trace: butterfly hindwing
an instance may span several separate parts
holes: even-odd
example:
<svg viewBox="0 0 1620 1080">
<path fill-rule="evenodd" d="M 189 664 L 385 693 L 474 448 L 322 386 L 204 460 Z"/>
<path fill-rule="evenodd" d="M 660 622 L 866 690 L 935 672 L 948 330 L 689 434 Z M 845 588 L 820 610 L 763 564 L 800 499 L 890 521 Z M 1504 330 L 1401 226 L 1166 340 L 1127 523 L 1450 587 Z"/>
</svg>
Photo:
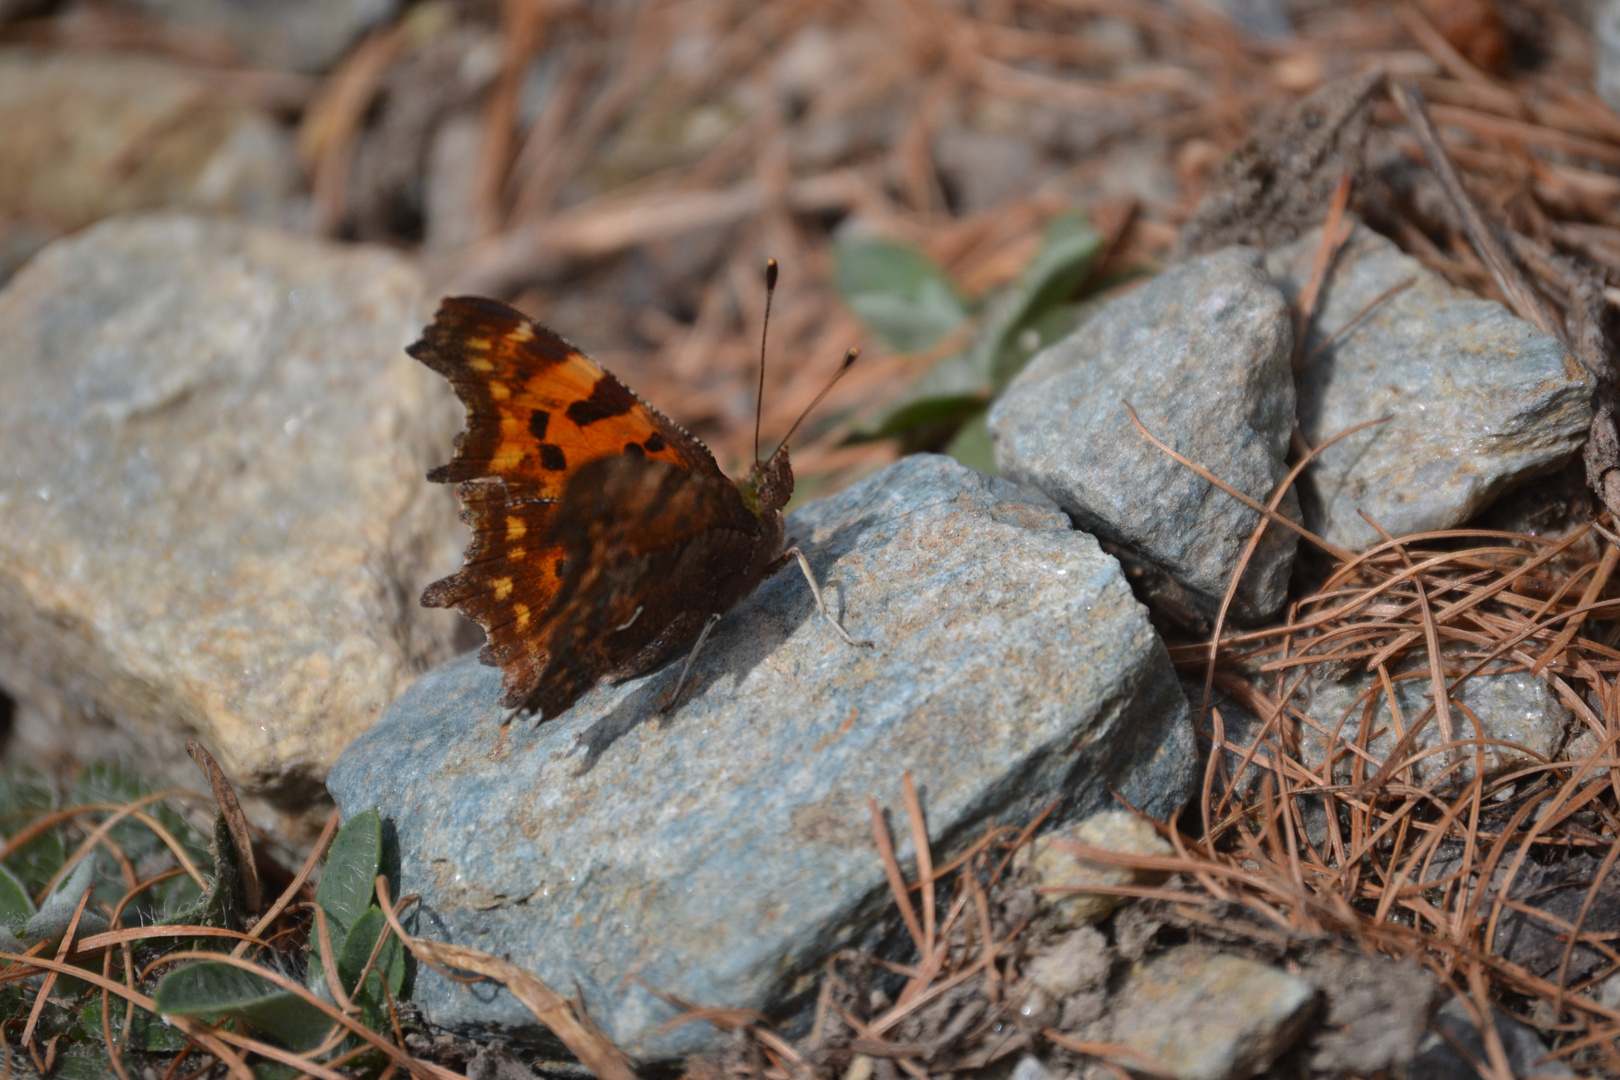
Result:
<svg viewBox="0 0 1620 1080">
<path fill-rule="evenodd" d="M 581 469 L 558 508 L 553 528 L 566 557 L 564 576 L 546 621 L 549 628 L 548 660 L 531 691 L 508 705 L 523 705 L 550 717 L 563 710 L 602 676 L 621 680 L 647 671 L 690 645 L 711 612 L 724 612 L 754 588 L 780 545 L 780 517 L 764 519 L 750 510 L 733 483 L 659 462 L 619 457 L 599 460 Z"/>
<path fill-rule="evenodd" d="M 533 685 L 546 661 L 544 618 L 561 584 L 563 551 L 549 536 L 558 501 L 536 495 L 521 482 L 492 479 L 464 482 L 456 489 L 463 506 L 462 517 L 473 533 L 461 570 L 428 586 L 421 603 L 430 607 L 454 607 L 484 627 L 487 640 L 480 658 L 502 669 L 505 688 Z"/>
</svg>

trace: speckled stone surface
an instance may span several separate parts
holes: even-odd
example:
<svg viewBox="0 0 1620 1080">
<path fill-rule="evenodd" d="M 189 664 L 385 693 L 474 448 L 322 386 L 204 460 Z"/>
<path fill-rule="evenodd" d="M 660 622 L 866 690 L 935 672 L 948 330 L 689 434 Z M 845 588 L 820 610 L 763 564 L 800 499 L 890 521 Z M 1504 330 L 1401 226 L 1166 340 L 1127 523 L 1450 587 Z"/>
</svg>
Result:
<svg viewBox="0 0 1620 1080">
<path fill-rule="evenodd" d="M 1467 520 L 1516 482 L 1558 468 L 1585 440 L 1591 414 L 1589 378 L 1563 346 L 1495 303 L 1455 288 L 1379 235 L 1360 225 L 1339 256 L 1319 304 L 1302 353 L 1310 358 L 1298 381 L 1300 430 L 1312 447 L 1355 425 L 1387 415 L 1392 421 L 1350 436 L 1327 449 L 1305 475 L 1302 491 L 1307 526 L 1334 543 L 1357 551 L 1381 542 L 1377 531 L 1356 513 L 1361 509 L 1393 537 L 1452 527 Z M 1318 230 L 1267 256 L 1267 268 L 1290 301 L 1308 279 L 1320 240 Z M 1416 284 L 1366 311 L 1381 294 L 1409 278 Z"/>
<path fill-rule="evenodd" d="M 1451 696 L 1452 741 L 1492 740 L 1482 747 L 1487 778 L 1554 759 L 1565 742 L 1573 716 L 1546 682 L 1524 670 L 1500 671 L 1501 665 L 1493 665 L 1466 680 Z M 1394 727 L 1387 697 L 1376 689 L 1377 676 L 1362 670 L 1336 682 L 1309 676 L 1289 704 L 1315 722 L 1300 725 L 1300 760 L 1310 768 L 1319 768 L 1335 731 L 1338 735 L 1334 775 L 1343 780 L 1350 779 L 1354 752 L 1347 749 L 1356 743 L 1369 689 L 1379 697 L 1372 724 L 1375 734 L 1367 748 L 1373 764 L 1364 767 L 1362 778 L 1370 777 L 1389 755 L 1403 731 L 1433 703 L 1433 686 L 1426 656 L 1421 656 L 1390 672 L 1403 724 Z M 1428 753 L 1413 768 L 1419 785 L 1433 784 L 1437 794 L 1456 793 L 1475 777 L 1475 749 L 1471 744 L 1456 751 Z M 1426 752 L 1445 743 L 1437 717 L 1429 717 L 1407 756 Z M 1448 678 L 1453 680 L 1473 664 L 1460 657 L 1448 657 Z M 1462 763 L 1441 777 L 1456 756 Z M 1477 730 L 1468 714 L 1478 719 Z"/>
<path fill-rule="evenodd" d="M 1112 303 L 1064 340 L 1037 355 L 990 410 L 989 425 L 1001 474 L 1042 489 L 1072 515 L 1080 527 L 1130 549 L 1180 582 L 1206 617 L 1214 614 L 1260 515 L 1159 450 L 1138 433 L 1124 409 L 1128 401 L 1151 433 L 1234 487 L 1263 503 L 1288 470 L 1284 461 L 1294 420 L 1295 396 L 1289 365 L 1293 338 L 1288 308 L 1262 271 L 1261 255 L 1251 248 L 1234 247 L 1189 261 Z M 1283 602 L 1297 544 L 1296 534 L 1271 525 L 1262 539 L 1234 598 L 1233 615 L 1243 622 L 1273 615 Z M 1297 499 L 1291 491 L 1279 509 L 1298 520 Z"/>
<path fill-rule="evenodd" d="M 1185 701 L 1164 649 L 1114 561 L 1043 496 L 936 456 L 912 456 L 830 498 L 807 505 L 787 522 L 852 634 L 876 641 L 871 651 L 844 645 L 816 613 L 803 576 L 791 569 L 768 581 L 718 624 L 694 669 L 695 692 L 663 721 L 654 712 L 679 675 L 679 663 L 618 686 L 599 686 L 557 720 L 499 728 L 498 674 L 466 655 L 428 674 L 340 758 L 327 782 L 345 815 L 377 805 L 398 831 L 403 890 L 422 893 L 422 933 L 505 954 L 564 993 L 580 987 L 592 1017 L 629 1053 L 645 1061 L 714 1047 L 722 1035 L 702 1023 L 660 1030 L 677 1013 L 628 976 L 699 1005 L 762 1009 L 780 1017 L 805 1005 L 826 958 L 894 916 L 868 818 L 868 795 L 891 810 L 902 859 L 910 858 L 900 777 L 910 770 L 921 793 L 938 854 L 981 834 L 987 821 L 1024 821 L 1060 795 L 1064 819 L 1116 805 L 1108 788 L 1160 818 L 1176 812 L 1192 790 L 1194 754 Z M 524 1040 L 540 1036 L 535 1019 L 502 990 L 456 985 L 422 968 L 415 997 L 433 1023 Z"/>
<path fill-rule="evenodd" d="M 1111 1040 L 1147 1055 L 1179 1080 L 1225 1080 L 1260 1074 L 1301 1035 L 1318 994 L 1307 981 L 1257 961 L 1213 951 L 1204 946 L 1184 944 L 1132 967 L 1115 1008 Z"/>
<path fill-rule="evenodd" d="M 421 584 L 458 560 L 464 536 L 450 493 L 423 480 L 425 468 L 442 458 L 461 420 L 449 388 L 401 351 L 422 326 L 423 285 L 410 263 L 378 249 L 318 243 L 220 221 L 157 215 L 109 221 L 44 250 L 0 294 L 0 634 L 0 684 L 21 701 L 16 740 L 56 740 L 79 755 L 122 755 L 149 775 L 194 787 L 202 782 L 182 746 L 188 736 L 204 741 L 247 795 L 250 815 L 294 840 L 325 816 L 318 803 L 327 766 L 424 668 L 453 652 L 456 617 L 417 607 Z"/>
</svg>

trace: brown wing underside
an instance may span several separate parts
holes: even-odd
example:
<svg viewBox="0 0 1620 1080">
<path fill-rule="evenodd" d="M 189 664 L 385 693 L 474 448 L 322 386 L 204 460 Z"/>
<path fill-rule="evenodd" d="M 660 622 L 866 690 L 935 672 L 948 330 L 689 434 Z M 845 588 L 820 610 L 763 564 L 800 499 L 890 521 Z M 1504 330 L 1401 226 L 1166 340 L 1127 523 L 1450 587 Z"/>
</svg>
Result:
<svg viewBox="0 0 1620 1080">
<path fill-rule="evenodd" d="M 755 586 L 780 545 L 780 535 L 746 507 L 734 483 L 655 462 L 620 457 L 600 460 L 582 468 L 557 510 L 553 528 L 563 546 L 566 570 L 548 615 L 547 661 L 530 686 L 508 686 L 507 703 L 555 717 L 601 678 L 622 679 L 646 672 L 692 644 L 710 613 L 724 613 Z"/>
<path fill-rule="evenodd" d="M 744 543 L 737 528 L 757 534 L 760 525 L 702 443 L 637 397 L 568 342 L 503 303 L 479 298 L 448 298 L 408 353 L 447 378 L 467 408 L 467 430 L 458 436 L 452 461 L 429 472 L 429 480 L 455 482 L 473 537 L 459 571 L 430 585 L 421 598 L 425 606 L 454 607 L 483 627 L 488 638 L 480 659 L 501 669 L 505 702 L 557 713 L 601 676 L 622 669 L 652 645 L 696 637 L 665 622 L 645 641 L 647 627 L 670 607 L 662 596 L 676 588 L 671 574 L 684 573 L 678 553 L 656 551 L 655 538 L 677 546 L 705 533 L 696 523 L 708 522 L 719 531 L 693 548 L 740 571 Z M 607 498 L 598 486 L 611 478 L 620 496 L 640 464 L 678 489 L 653 507 L 612 504 L 626 512 L 601 519 Z M 624 631 L 609 608 L 637 590 L 637 577 L 655 601 Z M 599 475 L 592 463 L 606 461 L 629 463 Z M 610 550 L 616 554 L 604 562 L 595 553 Z M 675 529 L 683 516 L 694 525 Z"/>
</svg>

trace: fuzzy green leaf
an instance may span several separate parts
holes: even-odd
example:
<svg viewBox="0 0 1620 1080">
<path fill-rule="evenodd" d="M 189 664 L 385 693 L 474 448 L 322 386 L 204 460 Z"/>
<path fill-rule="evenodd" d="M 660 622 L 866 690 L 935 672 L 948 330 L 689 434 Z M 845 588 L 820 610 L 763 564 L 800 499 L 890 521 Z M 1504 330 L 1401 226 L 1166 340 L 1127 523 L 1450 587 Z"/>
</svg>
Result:
<svg viewBox="0 0 1620 1080">
<path fill-rule="evenodd" d="M 110 1026 L 117 1040 L 124 1031 L 126 1023 L 126 1010 L 133 1010 L 134 1015 L 127 1020 L 129 1033 L 125 1044 L 126 1048 L 154 1053 L 173 1053 L 182 1049 L 190 1042 L 178 1029 L 164 1023 L 159 1018 L 116 997 L 110 997 L 111 1007 Z M 102 1002 L 97 994 L 80 1011 L 79 1028 L 82 1038 L 102 1041 Z"/>
<path fill-rule="evenodd" d="M 30 945 L 43 941 L 54 947 L 66 932 L 85 890 L 96 877 L 96 855 L 92 851 L 76 865 L 65 880 L 44 900 L 38 911 L 23 922 L 17 936 Z M 107 916 L 93 906 L 85 906 L 76 931 L 76 938 L 100 933 L 108 928 Z"/>
<path fill-rule="evenodd" d="M 373 808 L 355 815 L 339 830 L 328 853 L 316 895 L 317 902 L 325 913 L 329 922 L 334 953 L 341 957 L 348 932 L 372 904 L 376 878 L 382 857 L 382 833 L 380 817 Z"/>
<path fill-rule="evenodd" d="M 856 236 L 837 239 L 833 249 L 833 284 L 844 302 L 885 345 L 896 352 L 915 352 L 927 349 L 968 318 L 968 304 L 948 274 L 922 252 L 896 240 L 873 237 Z"/>
<path fill-rule="evenodd" d="M 241 1020 L 297 1051 L 318 1045 L 330 1030 L 333 1021 L 313 1005 L 251 972 L 222 962 L 204 961 L 172 971 L 161 980 L 153 996 L 159 1013 L 200 1018 L 211 1021 L 227 1017 Z"/>
<path fill-rule="evenodd" d="M 10 870 L 0 865 L 0 926 L 13 931 L 18 929 L 35 913 L 36 909 L 27 890 Z"/>
<path fill-rule="evenodd" d="M 339 973 L 346 990 L 353 992 L 361 972 L 379 936 L 386 933 L 390 936 L 379 952 L 373 971 L 379 973 L 386 979 L 390 992 L 397 996 L 403 985 L 405 971 L 404 952 L 399 940 L 389 929 L 384 914 L 376 905 L 367 909 L 351 928 L 338 962 Z"/>
</svg>

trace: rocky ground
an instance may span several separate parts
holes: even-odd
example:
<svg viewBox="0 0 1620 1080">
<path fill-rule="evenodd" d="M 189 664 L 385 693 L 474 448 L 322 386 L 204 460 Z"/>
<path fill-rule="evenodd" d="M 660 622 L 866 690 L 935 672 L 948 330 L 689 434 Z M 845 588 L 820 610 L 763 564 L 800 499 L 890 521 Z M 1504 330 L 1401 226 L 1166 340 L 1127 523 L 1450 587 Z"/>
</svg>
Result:
<svg viewBox="0 0 1620 1080">
<path fill-rule="evenodd" d="M 167 785 L 199 787 L 187 740 L 211 748 L 246 810 L 239 855 L 290 875 L 331 841 L 330 812 L 379 830 L 361 885 L 381 957 L 392 896 L 408 893 L 417 967 L 372 1026 L 419 1075 L 897 1080 L 933 1076 L 1518 1076 L 1620 1071 L 1620 803 L 1616 786 L 1620 465 L 1611 332 L 1620 279 L 1620 120 L 1605 102 L 1611 12 L 1548 4 L 961 5 L 385 3 L 0 4 L 0 663 L 9 765 L 59 776 L 108 757 Z M 447 291 L 497 294 L 556 327 L 710 444 L 731 472 L 748 458 L 766 253 L 787 268 L 772 320 L 765 431 L 784 431 L 850 343 L 868 352 L 794 446 L 801 490 L 786 523 L 857 649 L 836 638 L 791 566 L 721 620 L 668 711 L 680 665 L 594 689 L 558 718 L 509 722 L 471 624 L 416 603 L 423 585 L 456 569 L 467 538 L 450 489 L 425 482 L 465 421 L 449 385 L 404 353 Z M 70 952 L 82 917 L 116 935 L 118 910 L 70 912 L 65 863 L 0 945 Z M 320 915 L 276 961 L 341 1007 L 347 975 Z M 319 1053 L 246 1011 L 230 1027 L 318 1061 Z M 350 935 L 334 872 L 303 898 Z M 470 984 L 431 965 L 433 941 L 479 950 L 440 957 L 494 979 Z M 14 1007 L 29 1043 L 51 983 Z M 207 898 L 221 897 L 229 858 L 217 833 Z M 109 853 L 130 889 L 161 868 Z"/>
</svg>

